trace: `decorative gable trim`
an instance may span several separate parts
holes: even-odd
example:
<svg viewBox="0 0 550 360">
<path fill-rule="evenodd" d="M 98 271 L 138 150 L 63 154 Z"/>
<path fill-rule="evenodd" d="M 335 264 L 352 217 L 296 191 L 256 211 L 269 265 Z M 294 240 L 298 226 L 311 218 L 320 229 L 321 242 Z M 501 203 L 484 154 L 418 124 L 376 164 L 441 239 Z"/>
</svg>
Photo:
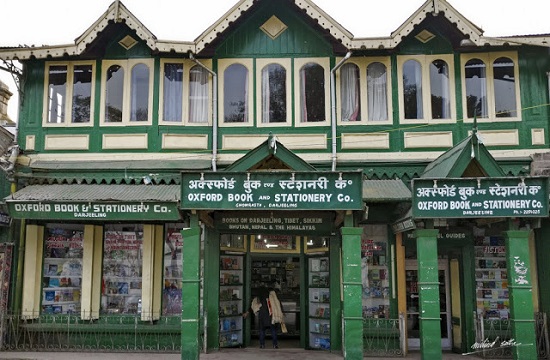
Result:
<svg viewBox="0 0 550 360">
<path fill-rule="evenodd" d="M 231 24 L 239 19 L 248 10 L 252 7 L 257 0 L 241 0 L 227 12 L 217 21 L 204 32 L 195 40 L 197 54 L 206 48 L 208 44 L 213 42 L 221 33 L 231 26 Z M 353 35 L 311 1 L 309 0 L 294 0 L 295 4 L 314 20 L 323 28 L 330 32 L 333 37 L 342 42 L 345 47 L 351 47 Z"/>
</svg>

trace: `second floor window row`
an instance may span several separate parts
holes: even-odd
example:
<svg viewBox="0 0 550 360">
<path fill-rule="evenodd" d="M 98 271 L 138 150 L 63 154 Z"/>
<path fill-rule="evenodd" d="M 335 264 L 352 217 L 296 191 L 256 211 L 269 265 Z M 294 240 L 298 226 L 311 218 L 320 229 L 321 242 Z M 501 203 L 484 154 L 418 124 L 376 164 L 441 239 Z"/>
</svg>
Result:
<svg viewBox="0 0 550 360">
<path fill-rule="evenodd" d="M 328 64 L 315 61 L 295 61 L 293 68 L 289 59 L 257 60 L 257 74 L 252 73 L 252 61 L 233 61 L 219 69 L 220 89 L 219 112 L 221 124 L 272 126 L 290 125 L 293 115 L 295 125 L 326 125 L 330 117 L 328 113 L 329 71 Z M 398 111 L 400 122 L 456 121 L 455 76 L 452 55 L 409 55 L 397 57 Z M 461 54 L 462 103 L 464 119 L 511 120 L 519 119 L 520 112 L 517 53 L 489 53 L 485 54 Z M 341 124 L 372 124 L 393 123 L 391 67 L 389 59 L 365 61 L 351 59 L 337 71 L 337 117 Z M 153 123 L 153 59 L 139 60 L 105 60 L 102 64 L 100 115 L 102 125 L 141 125 Z M 207 68 L 186 60 L 160 60 L 159 124 L 209 125 L 212 115 L 212 80 Z M 44 123 L 50 126 L 90 126 L 94 117 L 95 62 L 78 61 L 66 63 L 51 63 L 47 65 L 45 86 Z M 291 72 L 294 67 L 295 76 L 292 82 Z M 255 102 L 252 92 L 257 93 Z"/>
</svg>

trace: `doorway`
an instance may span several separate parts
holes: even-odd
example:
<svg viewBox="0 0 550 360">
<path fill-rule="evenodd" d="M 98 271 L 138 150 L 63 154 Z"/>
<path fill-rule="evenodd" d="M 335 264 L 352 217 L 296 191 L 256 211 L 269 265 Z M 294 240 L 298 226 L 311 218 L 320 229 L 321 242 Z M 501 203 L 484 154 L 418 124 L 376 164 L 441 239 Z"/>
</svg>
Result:
<svg viewBox="0 0 550 360">
<path fill-rule="evenodd" d="M 416 260 L 406 260 L 406 282 L 407 326 L 408 348 L 414 350 L 420 348 L 419 295 L 418 282 L 418 264 Z M 440 301 L 441 335 L 441 345 L 443 350 L 450 350 L 452 346 L 451 335 L 451 317 L 450 298 L 449 275 L 448 259 L 439 259 L 438 264 L 439 291 Z"/>
<path fill-rule="evenodd" d="M 250 287 L 249 291 L 251 300 L 255 297 L 259 288 L 264 287 L 275 290 L 280 301 L 284 316 L 287 333 L 283 334 L 279 326 L 277 326 L 277 331 L 279 346 L 281 348 L 300 348 L 301 325 L 300 308 L 300 290 L 301 268 L 300 257 L 286 254 L 251 254 L 250 268 L 248 271 L 250 275 Z M 250 323 L 250 333 L 251 339 L 250 343 L 253 348 L 259 345 L 259 331 L 258 320 L 253 317 Z M 270 346 L 271 338 L 270 331 L 266 331 L 266 345 Z"/>
</svg>

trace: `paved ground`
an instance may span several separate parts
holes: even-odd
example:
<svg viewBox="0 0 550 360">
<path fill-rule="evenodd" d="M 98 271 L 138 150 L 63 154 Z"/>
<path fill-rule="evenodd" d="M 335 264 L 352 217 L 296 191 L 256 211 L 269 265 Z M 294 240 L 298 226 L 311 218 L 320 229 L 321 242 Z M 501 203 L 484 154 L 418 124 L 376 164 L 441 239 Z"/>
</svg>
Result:
<svg viewBox="0 0 550 360">
<path fill-rule="evenodd" d="M 334 354 L 329 352 L 297 349 L 268 349 L 246 348 L 244 349 L 225 349 L 221 351 L 200 355 L 200 360 L 266 360 L 270 359 L 275 360 L 330 360 L 343 359 L 342 354 Z M 71 352 L 44 352 L 40 353 L 30 352 L 0 352 L 0 359 L 21 360 L 89 360 L 93 359 L 110 360 L 149 360 L 153 358 L 156 360 L 181 360 L 181 356 L 177 354 L 133 353 Z M 463 356 L 459 354 L 444 353 L 442 359 L 445 360 L 456 360 L 460 359 L 464 360 L 468 359 L 477 360 L 481 358 L 473 356 Z M 404 358 L 367 358 L 365 359 L 388 360 L 405 359 L 416 360 L 420 359 L 420 353 L 413 353 Z"/>
</svg>

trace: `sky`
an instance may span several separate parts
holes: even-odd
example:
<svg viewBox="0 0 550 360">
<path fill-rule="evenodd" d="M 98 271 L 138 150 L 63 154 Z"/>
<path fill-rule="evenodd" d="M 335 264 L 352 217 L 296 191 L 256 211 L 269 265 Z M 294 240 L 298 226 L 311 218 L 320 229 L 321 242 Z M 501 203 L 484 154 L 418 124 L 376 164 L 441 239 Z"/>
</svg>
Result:
<svg viewBox="0 0 550 360">
<path fill-rule="evenodd" d="M 105 12 L 113 0 L 2 0 L 1 6 L 0 35 L 0 47 L 7 47 L 23 45 L 31 46 L 71 44 Z M 160 40 L 192 41 L 216 21 L 238 1 L 236 0 L 122 0 L 125 6 Z M 484 36 L 500 36 L 538 34 L 550 34 L 550 23 L 548 19 L 550 0 L 449 0 L 450 4 L 465 17 L 484 30 Z M 423 4 L 425 0 L 312 0 L 316 4 L 356 37 L 387 37 Z M 0 80 L 7 84 L 13 94 L 8 107 L 8 113 L 13 120 L 17 120 L 17 90 L 10 74 L 0 69 Z"/>
</svg>

